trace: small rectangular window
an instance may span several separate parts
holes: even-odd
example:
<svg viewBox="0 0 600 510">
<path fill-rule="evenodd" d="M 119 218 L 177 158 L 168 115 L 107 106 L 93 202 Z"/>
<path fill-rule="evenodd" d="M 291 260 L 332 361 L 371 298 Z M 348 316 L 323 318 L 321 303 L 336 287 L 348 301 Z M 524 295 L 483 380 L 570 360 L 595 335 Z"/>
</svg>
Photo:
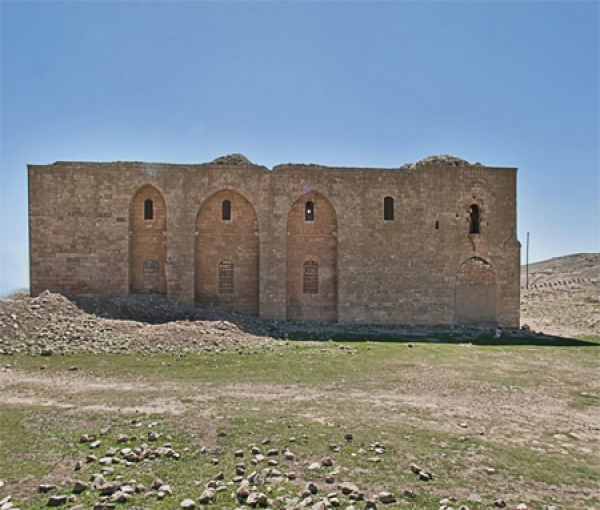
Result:
<svg viewBox="0 0 600 510">
<path fill-rule="evenodd" d="M 303 294 L 319 294 L 319 267 L 317 261 L 308 261 L 304 263 L 303 280 Z"/>
<path fill-rule="evenodd" d="M 305 220 L 306 222 L 310 222 L 314 221 L 314 203 L 311 201 L 307 201 L 305 204 Z"/>
<path fill-rule="evenodd" d="M 231 220 L 231 202 L 228 200 L 226 200 L 222 202 L 222 220 L 227 221 Z"/>
<path fill-rule="evenodd" d="M 153 201 L 150 199 L 148 199 L 144 201 L 144 220 L 152 220 L 153 218 Z"/>
<path fill-rule="evenodd" d="M 391 197 L 385 197 L 384 200 L 384 221 L 393 221 L 394 219 L 394 199 Z"/>
<path fill-rule="evenodd" d="M 224 295 L 232 295 L 234 292 L 234 264 L 229 261 L 222 261 L 219 265 L 219 277 L 218 282 L 219 294 Z"/>
</svg>

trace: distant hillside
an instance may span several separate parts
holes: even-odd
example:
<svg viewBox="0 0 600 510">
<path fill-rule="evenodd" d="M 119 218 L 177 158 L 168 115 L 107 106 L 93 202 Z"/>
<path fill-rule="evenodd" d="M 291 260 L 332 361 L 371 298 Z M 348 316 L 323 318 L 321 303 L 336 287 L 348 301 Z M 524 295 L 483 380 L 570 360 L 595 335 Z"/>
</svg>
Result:
<svg viewBox="0 0 600 510">
<path fill-rule="evenodd" d="M 554 258 L 529 265 L 529 289 L 525 289 L 525 266 L 521 266 L 521 323 L 526 324 L 534 330 L 562 336 L 600 336 L 600 296 L 599 291 L 600 271 L 600 253 L 577 254 Z"/>
<path fill-rule="evenodd" d="M 588 253 L 586 254 L 576 254 L 553 258 L 548 260 L 534 263 L 529 265 L 529 286 L 562 281 L 567 282 L 576 279 L 583 279 L 596 281 L 600 280 L 600 253 Z M 521 286 L 524 286 L 526 282 L 526 267 L 524 264 L 521 268 Z"/>
</svg>

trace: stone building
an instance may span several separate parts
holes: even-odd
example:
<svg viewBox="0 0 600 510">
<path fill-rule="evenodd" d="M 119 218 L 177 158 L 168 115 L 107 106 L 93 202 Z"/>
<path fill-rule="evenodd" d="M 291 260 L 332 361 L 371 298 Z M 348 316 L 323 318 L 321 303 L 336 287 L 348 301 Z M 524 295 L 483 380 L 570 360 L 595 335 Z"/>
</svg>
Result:
<svg viewBox="0 0 600 510">
<path fill-rule="evenodd" d="M 118 295 L 142 293 L 163 294 L 199 306 L 229 309 L 284 320 L 336 321 L 343 323 L 405 324 L 414 325 L 491 324 L 518 328 L 520 244 L 516 232 L 516 168 L 490 168 L 448 156 L 438 156 L 393 169 L 327 167 L 303 164 L 283 164 L 270 169 L 256 165 L 240 155 L 230 155 L 205 164 L 105 163 L 69 162 L 28 166 L 31 293 L 36 294 L 46 289 L 67 294 Z"/>
</svg>

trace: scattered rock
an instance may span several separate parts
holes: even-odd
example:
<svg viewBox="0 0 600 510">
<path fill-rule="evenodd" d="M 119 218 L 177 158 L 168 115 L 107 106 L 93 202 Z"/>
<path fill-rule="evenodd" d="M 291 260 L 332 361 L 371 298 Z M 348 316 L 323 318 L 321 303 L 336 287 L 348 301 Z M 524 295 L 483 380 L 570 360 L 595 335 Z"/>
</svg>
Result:
<svg viewBox="0 0 600 510">
<path fill-rule="evenodd" d="M 394 503 L 397 501 L 395 497 L 392 493 L 384 491 L 380 492 L 378 496 L 381 503 L 386 504 Z"/>
<path fill-rule="evenodd" d="M 86 481 L 77 480 L 74 485 L 73 489 L 73 493 L 78 494 L 79 494 L 89 489 L 89 485 Z"/>
<path fill-rule="evenodd" d="M 200 504 L 204 504 L 209 503 L 213 500 L 215 495 L 215 491 L 211 489 L 206 489 L 201 495 L 198 501 L 199 501 Z"/>
<path fill-rule="evenodd" d="M 265 508 L 269 505 L 268 497 L 263 493 L 251 493 L 246 500 L 246 504 L 254 508 L 258 506 Z"/>
<path fill-rule="evenodd" d="M 67 495 L 54 495 L 56 496 L 51 496 L 49 500 L 48 501 L 47 506 L 53 507 L 60 506 L 61 506 L 67 503 L 68 499 Z"/>
</svg>

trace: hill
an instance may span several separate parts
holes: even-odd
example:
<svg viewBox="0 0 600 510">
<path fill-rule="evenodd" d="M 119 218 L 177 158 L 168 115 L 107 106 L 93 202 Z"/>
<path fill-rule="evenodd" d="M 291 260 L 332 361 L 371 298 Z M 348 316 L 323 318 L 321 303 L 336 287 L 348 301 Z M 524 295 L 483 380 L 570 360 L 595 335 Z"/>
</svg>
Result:
<svg viewBox="0 0 600 510">
<path fill-rule="evenodd" d="M 526 266 L 521 266 L 521 324 L 546 333 L 567 336 L 596 335 L 600 334 L 600 301 L 599 297 L 600 253 L 589 253 L 587 254 L 577 254 L 554 258 L 529 265 L 529 288 L 526 288 Z"/>
<path fill-rule="evenodd" d="M 600 253 L 588 253 L 586 254 L 575 254 L 559 257 L 552 258 L 548 260 L 537 262 L 529 265 L 529 282 L 530 286 L 539 284 L 578 279 L 587 279 L 599 281 L 600 275 Z M 526 267 L 524 264 L 521 268 L 521 284 L 523 287 L 526 283 Z"/>
</svg>

